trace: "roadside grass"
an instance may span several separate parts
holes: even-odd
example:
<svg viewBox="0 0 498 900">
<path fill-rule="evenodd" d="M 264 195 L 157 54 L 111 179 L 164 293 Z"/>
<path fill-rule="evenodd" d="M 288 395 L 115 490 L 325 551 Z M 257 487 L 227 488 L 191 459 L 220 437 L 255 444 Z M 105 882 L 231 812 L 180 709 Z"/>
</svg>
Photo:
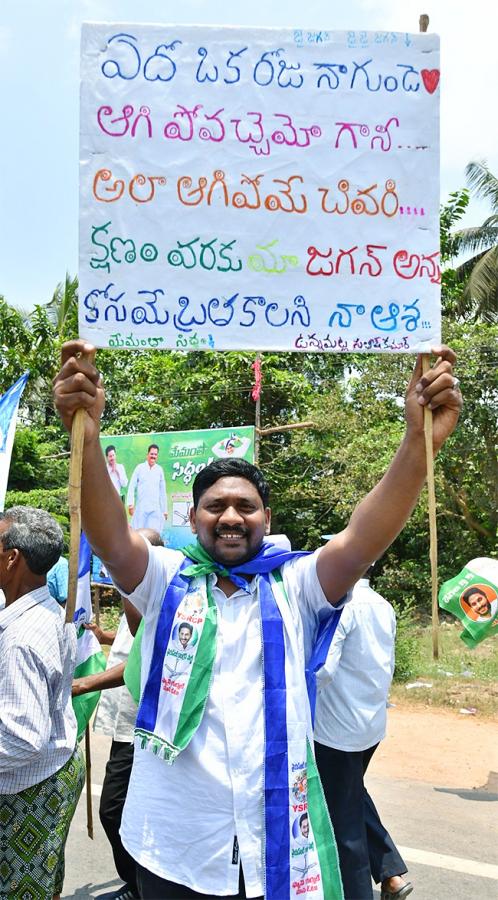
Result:
<svg viewBox="0 0 498 900">
<path fill-rule="evenodd" d="M 103 630 L 110 631 L 117 630 L 121 616 L 123 612 L 122 604 L 118 601 L 116 604 L 103 606 L 100 610 L 100 625 Z"/>
<path fill-rule="evenodd" d="M 396 651 L 401 653 L 402 677 L 396 677 L 391 690 L 390 702 L 406 705 L 420 705 L 453 709 L 457 711 L 461 709 L 476 710 L 475 715 L 490 718 L 498 718 L 498 642 L 495 637 L 488 638 L 471 651 L 460 639 L 461 624 L 453 621 L 441 621 L 439 629 L 439 658 L 434 661 L 432 649 L 432 626 L 416 624 L 413 620 L 409 623 L 405 622 L 398 631 L 400 646 Z M 407 687 L 417 681 L 430 683 L 432 687 Z"/>
<path fill-rule="evenodd" d="M 99 621 L 100 627 L 106 631 L 117 631 L 120 619 L 123 614 L 123 608 L 118 592 L 112 589 L 108 589 L 101 592 L 100 598 Z M 111 649 L 110 645 L 102 645 L 102 650 L 107 658 Z M 94 599 L 94 608 L 95 606 L 95 597 Z"/>
</svg>

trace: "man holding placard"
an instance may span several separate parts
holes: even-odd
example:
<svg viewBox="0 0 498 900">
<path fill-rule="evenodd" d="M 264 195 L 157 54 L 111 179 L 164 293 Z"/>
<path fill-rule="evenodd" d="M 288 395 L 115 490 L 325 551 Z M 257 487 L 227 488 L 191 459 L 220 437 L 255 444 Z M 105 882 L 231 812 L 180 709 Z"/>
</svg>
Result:
<svg viewBox="0 0 498 900">
<path fill-rule="evenodd" d="M 137 719 L 135 759 L 121 833 L 124 845 L 137 861 L 142 898 L 173 898 L 212 895 L 280 900 L 312 890 L 317 899 L 340 900 L 342 894 L 336 851 L 310 746 L 313 739 L 303 670 L 320 623 L 327 618 L 371 562 L 385 551 L 409 518 L 425 481 L 424 406 L 433 412 L 433 448 L 436 453 L 456 426 L 462 402 L 453 370 L 455 355 L 449 347 L 435 347 L 436 362 L 424 375 L 419 357 L 406 394 L 406 434 L 386 474 L 355 510 L 347 527 L 314 554 L 288 554 L 264 542 L 271 527 L 267 485 L 259 470 L 241 460 L 217 460 L 195 478 L 191 527 L 198 541 L 183 552 L 151 547 L 128 527 L 125 512 L 110 481 L 99 441 L 99 423 L 104 405 L 104 390 L 97 369 L 79 356 L 94 349 L 83 341 L 70 341 L 62 350 L 62 368 L 55 381 L 55 402 L 65 426 L 70 430 L 75 410 L 86 408 L 82 490 L 82 522 L 93 548 L 108 568 L 119 590 L 144 614 L 145 626 L 142 648 L 142 696 Z M 193 624 L 192 639 L 180 652 L 176 638 L 181 621 Z M 170 678 L 167 666 L 182 655 L 182 678 Z M 309 813 L 306 841 L 299 823 L 304 812 Z"/>
</svg>

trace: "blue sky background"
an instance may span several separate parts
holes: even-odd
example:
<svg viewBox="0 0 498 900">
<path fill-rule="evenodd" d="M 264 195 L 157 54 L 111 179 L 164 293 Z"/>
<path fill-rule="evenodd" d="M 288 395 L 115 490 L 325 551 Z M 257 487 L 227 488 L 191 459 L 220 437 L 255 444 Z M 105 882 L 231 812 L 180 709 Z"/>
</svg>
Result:
<svg viewBox="0 0 498 900">
<path fill-rule="evenodd" d="M 498 177 L 498 140 L 496 118 L 498 75 L 498 4 L 485 0 L 433 0 L 425 6 L 420 0 L 351 0 L 335 4 L 321 0 L 272 0 L 234 0 L 231 6 L 226 0 L 118 0 L 0 0 L 0 292 L 9 303 L 27 309 L 50 300 L 57 283 L 64 280 L 65 273 L 77 274 L 78 202 L 79 60 L 80 29 L 82 21 L 187 23 L 277 26 L 334 30 L 346 29 L 417 31 L 420 12 L 430 14 L 429 30 L 440 34 L 442 81 L 441 110 L 441 200 L 465 185 L 465 166 L 471 159 L 484 159 Z M 473 201 L 463 224 L 480 224 L 490 211 L 487 205 Z"/>
</svg>

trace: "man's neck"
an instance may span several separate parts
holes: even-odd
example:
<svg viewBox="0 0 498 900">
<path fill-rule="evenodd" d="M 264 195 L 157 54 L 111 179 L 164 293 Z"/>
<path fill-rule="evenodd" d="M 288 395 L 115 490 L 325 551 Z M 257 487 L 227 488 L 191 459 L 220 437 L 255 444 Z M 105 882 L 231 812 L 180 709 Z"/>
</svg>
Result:
<svg viewBox="0 0 498 900">
<path fill-rule="evenodd" d="M 46 584 L 46 580 L 45 576 L 40 576 L 33 580 L 31 578 L 28 582 L 23 581 L 18 584 L 7 585 L 3 588 L 6 600 L 6 607 L 10 606 L 14 602 L 29 593 L 33 592 Z"/>
<path fill-rule="evenodd" d="M 241 589 L 233 583 L 231 579 L 227 576 L 218 575 L 216 584 L 228 598 L 237 591 Z M 239 577 L 243 578 L 249 582 L 255 577 L 252 575 L 241 574 Z"/>
</svg>

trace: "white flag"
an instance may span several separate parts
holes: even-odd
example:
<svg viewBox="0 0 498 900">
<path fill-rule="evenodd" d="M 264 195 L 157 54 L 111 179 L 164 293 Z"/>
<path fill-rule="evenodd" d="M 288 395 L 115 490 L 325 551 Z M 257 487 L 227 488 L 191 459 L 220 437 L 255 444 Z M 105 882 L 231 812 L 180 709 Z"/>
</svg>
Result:
<svg viewBox="0 0 498 900">
<path fill-rule="evenodd" d="M 17 418 L 18 405 L 29 375 L 27 370 L 6 392 L 0 399 L 0 511 L 4 509 L 5 496 L 7 488 L 11 457 Z"/>
</svg>

